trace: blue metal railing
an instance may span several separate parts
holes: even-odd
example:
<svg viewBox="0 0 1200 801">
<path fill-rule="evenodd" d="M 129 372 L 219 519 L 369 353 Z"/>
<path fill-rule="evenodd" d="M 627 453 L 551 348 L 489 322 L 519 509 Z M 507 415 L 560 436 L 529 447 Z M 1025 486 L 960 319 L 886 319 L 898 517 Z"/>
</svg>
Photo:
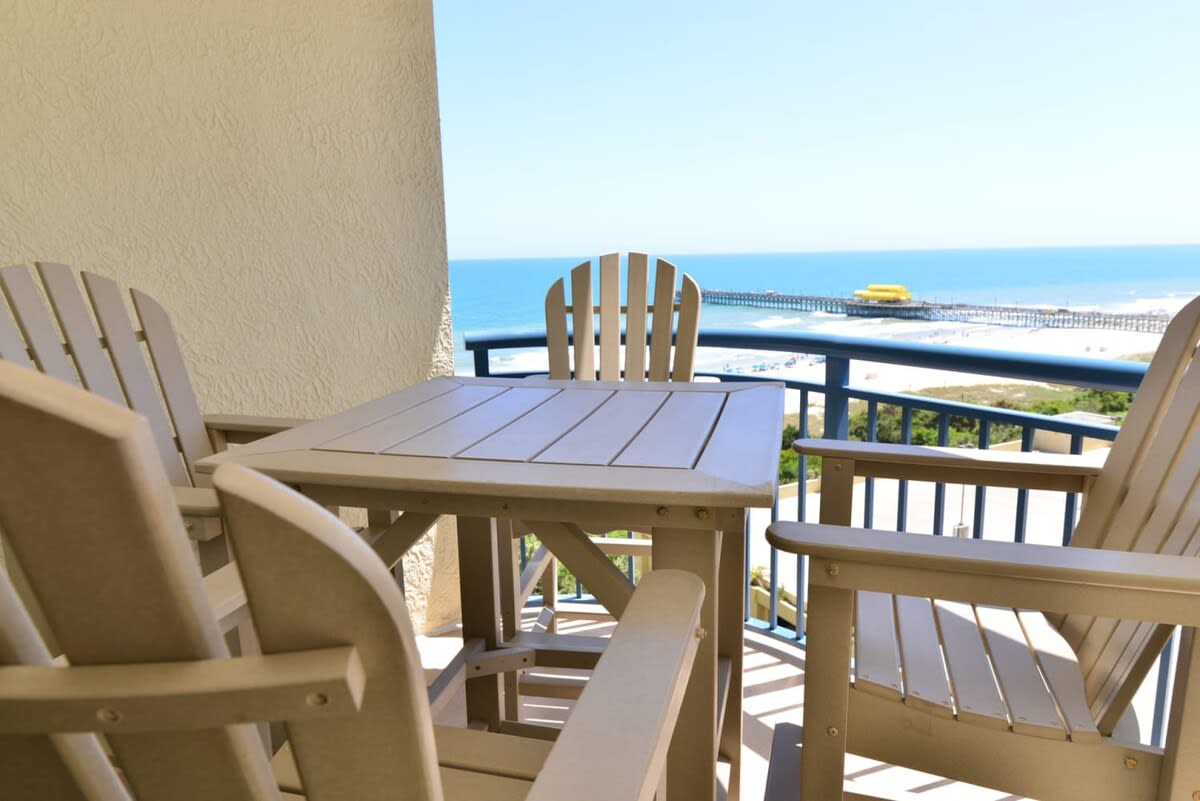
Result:
<svg viewBox="0 0 1200 801">
<path fill-rule="evenodd" d="M 1019 430 L 1019 450 L 1032 452 L 1036 431 L 1067 436 L 1071 453 L 1082 454 L 1085 439 L 1113 440 L 1118 427 L 1006 409 L 898 393 L 875 391 L 850 385 L 850 363 L 857 360 L 1103 390 L 1136 391 L 1148 366 L 1141 363 L 1009 352 L 799 332 L 773 332 L 715 329 L 700 332 L 698 346 L 825 357 L 823 381 L 781 380 L 790 389 L 799 391 L 799 437 L 807 437 L 813 395 L 822 396 L 824 438 L 848 439 L 851 402 L 866 403 L 866 440 L 878 439 L 881 414 L 890 409 L 899 410 L 901 442 L 912 442 L 916 412 L 926 412 L 936 416 L 936 445 L 949 445 L 953 417 L 974 420 L 979 430 L 974 446 L 983 449 L 993 447 L 992 432 L 1001 428 Z M 750 596 L 750 552 L 754 540 L 748 518 L 745 535 L 747 556 L 745 617 L 748 624 L 803 644 L 803 628 L 780 625 L 779 610 L 782 569 L 777 551 L 770 547 L 767 562 L 768 601 L 765 619 L 754 619 Z M 494 373 L 490 367 L 493 353 L 504 350 L 546 348 L 545 332 L 466 335 L 466 348 L 472 353 L 476 375 L 526 376 L 531 372 Z M 1156 744 L 1162 743 L 1170 646 L 1163 653 L 1151 736 Z M 1012 540 L 1023 543 L 1028 533 L 1029 490 L 1017 490 Z M 946 533 L 946 485 L 934 485 L 932 516 L 926 533 Z M 971 536 L 984 537 L 989 487 L 974 488 Z M 911 530 L 908 480 L 898 481 L 895 530 Z M 1078 499 L 1073 493 L 1064 493 L 1061 544 L 1068 543 L 1077 517 Z M 878 526 L 875 479 L 864 480 L 863 519 L 865 526 Z M 795 567 L 797 620 L 803 621 L 807 560 L 800 558 Z M 781 381 L 768 375 L 704 372 L 723 381 Z M 805 522 L 809 508 L 803 483 L 798 487 L 796 519 Z M 802 456 L 797 467 L 801 483 L 808 474 L 808 458 Z M 769 519 L 780 519 L 780 506 L 778 493 Z"/>
</svg>

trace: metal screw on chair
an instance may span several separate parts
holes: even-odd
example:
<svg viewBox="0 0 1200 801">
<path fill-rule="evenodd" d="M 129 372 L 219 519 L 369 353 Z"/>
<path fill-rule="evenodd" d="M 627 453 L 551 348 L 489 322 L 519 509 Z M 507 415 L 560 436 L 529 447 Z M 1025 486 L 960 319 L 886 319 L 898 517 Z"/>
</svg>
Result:
<svg viewBox="0 0 1200 801">
<path fill-rule="evenodd" d="M 707 520 L 709 516 L 709 513 L 707 509 L 699 508 L 701 509 L 697 509 L 695 513 L 697 518 L 700 520 Z"/>
<path fill-rule="evenodd" d="M 120 713 L 115 709 L 108 707 L 102 707 L 97 710 L 96 715 L 97 719 L 103 722 L 110 723 L 118 723 L 121 719 Z"/>
<path fill-rule="evenodd" d="M 1200 790 L 1197 790 L 1192 793 L 1192 797 L 1193 801 L 1200 801 Z"/>
<path fill-rule="evenodd" d="M 1136 768 L 1138 764 L 1138 760 L 1133 757 L 1126 757 L 1124 761 L 1125 768 L 1132 770 Z"/>
<path fill-rule="evenodd" d="M 827 575 L 833 577 L 838 575 L 839 571 L 839 566 L 835 563 L 831 563 L 826 566 L 825 571 Z"/>
<path fill-rule="evenodd" d="M 668 508 L 664 506 L 661 506 L 657 508 L 656 512 L 658 516 L 663 517 L 668 516 L 669 512 Z"/>
<path fill-rule="evenodd" d="M 306 698 L 306 703 L 310 706 L 318 707 L 326 705 L 328 702 L 328 697 L 323 693 L 315 692 L 307 695 Z"/>
<path fill-rule="evenodd" d="M 705 639 L 707 635 L 707 631 L 702 627 L 698 626 L 695 631 L 695 637 L 700 640 Z"/>
<path fill-rule="evenodd" d="M 840 733 L 838 727 L 831 726 L 826 729 L 828 735 L 832 737 L 837 737 Z"/>
</svg>

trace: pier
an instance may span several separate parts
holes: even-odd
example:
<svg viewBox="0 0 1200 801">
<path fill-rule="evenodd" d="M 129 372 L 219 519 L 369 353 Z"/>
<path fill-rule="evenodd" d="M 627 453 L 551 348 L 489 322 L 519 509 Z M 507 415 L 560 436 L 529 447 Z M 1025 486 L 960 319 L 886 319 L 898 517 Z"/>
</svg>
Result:
<svg viewBox="0 0 1200 801">
<path fill-rule="evenodd" d="M 772 292 L 750 292 L 701 289 L 702 303 L 717 305 L 742 306 L 808 312 L 823 312 L 854 317 L 885 317 L 908 320 L 974 323 L 1031 328 L 1073 328 L 1119 330 L 1162 334 L 1171 318 L 1168 313 L 1114 313 L 1098 311 L 1079 311 L 1063 308 L 960 304 L 917 301 L 903 302 L 875 302 L 844 298 L 783 294 Z"/>
</svg>

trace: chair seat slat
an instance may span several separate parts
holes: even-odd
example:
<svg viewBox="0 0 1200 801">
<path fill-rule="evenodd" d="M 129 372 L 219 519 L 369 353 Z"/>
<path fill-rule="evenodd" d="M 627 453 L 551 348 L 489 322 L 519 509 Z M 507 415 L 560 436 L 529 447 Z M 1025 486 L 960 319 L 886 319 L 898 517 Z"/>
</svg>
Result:
<svg viewBox="0 0 1200 801">
<path fill-rule="evenodd" d="M 905 699 L 906 704 L 917 706 L 941 717 L 952 717 L 954 712 L 952 699 L 941 652 L 931 600 L 907 596 L 896 596 L 895 601 Z"/>
<path fill-rule="evenodd" d="M 1052 698 L 1049 694 L 1014 610 L 1006 608 L 977 605 L 976 613 L 999 685 L 1009 709 L 1013 732 L 1053 739 L 1066 739 L 1067 731 L 1060 720 Z"/>
<path fill-rule="evenodd" d="M 954 692 L 958 720 L 994 728 L 1007 729 L 1010 724 L 1005 706 L 999 693 L 981 636 L 973 608 L 965 603 L 935 600 L 934 604 L 948 672 Z"/>
<path fill-rule="evenodd" d="M 895 620 L 892 594 L 863 591 L 856 594 L 855 615 L 855 653 L 854 668 L 855 688 L 893 700 L 898 701 L 902 698 L 899 654 L 895 630 Z"/>
</svg>

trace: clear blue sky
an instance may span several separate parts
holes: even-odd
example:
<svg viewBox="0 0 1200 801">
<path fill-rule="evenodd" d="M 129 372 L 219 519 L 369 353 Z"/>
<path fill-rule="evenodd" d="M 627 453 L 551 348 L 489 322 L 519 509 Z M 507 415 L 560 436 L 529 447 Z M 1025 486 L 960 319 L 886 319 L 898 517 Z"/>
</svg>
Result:
<svg viewBox="0 0 1200 801">
<path fill-rule="evenodd" d="M 915 0 L 841 3 L 618 0 L 607 2 L 434 0 L 450 257 L 457 258 L 572 255 L 634 249 L 673 253 L 854 250 L 1005 246 L 1200 242 L 1200 0 L 1129 2 Z"/>
</svg>

